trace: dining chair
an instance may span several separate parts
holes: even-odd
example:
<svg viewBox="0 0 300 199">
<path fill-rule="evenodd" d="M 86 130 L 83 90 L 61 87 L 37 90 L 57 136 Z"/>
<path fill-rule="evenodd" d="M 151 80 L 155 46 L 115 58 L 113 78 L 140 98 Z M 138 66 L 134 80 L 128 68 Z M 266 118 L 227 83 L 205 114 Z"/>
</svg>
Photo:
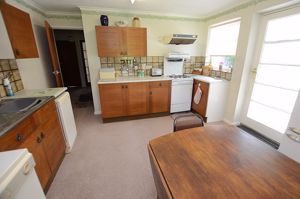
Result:
<svg viewBox="0 0 300 199">
<path fill-rule="evenodd" d="M 198 114 L 194 113 L 189 113 L 191 114 L 179 115 L 174 118 L 173 129 L 174 132 L 185 129 L 193 128 L 197 127 L 201 127 L 204 126 L 204 121 L 202 117 Z"/>
</svg>

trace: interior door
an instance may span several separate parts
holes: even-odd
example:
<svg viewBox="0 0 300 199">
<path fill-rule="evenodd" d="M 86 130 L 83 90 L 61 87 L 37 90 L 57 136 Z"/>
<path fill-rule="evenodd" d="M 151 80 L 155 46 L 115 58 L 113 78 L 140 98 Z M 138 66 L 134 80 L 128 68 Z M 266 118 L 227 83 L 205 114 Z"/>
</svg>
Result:
<svg viewBox="0 0 300 199">
<path fill-rule="evenodd" d="M 62 75 L 61 72 L 58 57 L 55 41 L 52 27 L 51 27 L 47 21 L 45 21 L 45 28 L 47 36 L 49 49 L 50 53 L 51 60 L 52 66 L 53 75 L 55 76 L 56 86 L 58 87 L 62 87 L 63 85 Z"/>
<path fill-rule="evenodd" d="M 62 73 L 64 86 L 75 86 L 80 87 L 81 85 L 81 79 L 80 75 L 78 59 L 76 50 L 76 46 L 75 41 L 57 41 L 57 49 L 61 71 Z"/>
<path fill-rule="evenodd" d="M 253 68 L 251 79 L 249 85 L 249 92 L 246 98 L 245 104 L 246 104 L 242 117 L 242 123 L 247 126 L 259 132 L 267 137 L 276 141 L 280 142 L 283 135 L 286 129 L 297 98 L 300 87 L 300 58 L 299 54 L 300 50 L 300 27 L 295 25 L 299 23 L 300 19 L 300 9 L 289 10 L 263 16 L 260 30 L 262 34 L 258 38 L 258 49 Z"/>
</svg>

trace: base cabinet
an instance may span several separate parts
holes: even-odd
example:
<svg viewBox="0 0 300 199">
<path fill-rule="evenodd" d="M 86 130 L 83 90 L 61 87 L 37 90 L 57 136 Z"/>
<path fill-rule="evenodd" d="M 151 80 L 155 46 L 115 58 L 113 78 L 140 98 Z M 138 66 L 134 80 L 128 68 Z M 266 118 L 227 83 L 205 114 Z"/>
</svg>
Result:
<svg viewBox="0 0 300 199">
<path fill-rule="evenodd" d="M 225 80 L 220 81 L 211 83 L 209 83 L 198 80 L 195 79 L 194 82 L 193 91 L 192 106 L 192 110 L 196 112 L 202 116 L 204 118 L 205 122 L 213 122 L 220 121 L 224 120 L 226 104 L 227 100 L 228 90 L 228 82 Z M 202 95 L 199 103 L 197 105 L 193 100 L 199 86 L 202 92 Z"/>
<path fill-rule="evenodd" d="M 55 175 L 64 156 L 65 152 L 65 144 L 62 130 L 60 124 L 54 100 L 51 100 L 46 104 L 38 110 L 29 116 L 13 129 L 0 138 L 0 151 L 12 150 L 16 149 L 25 148 L 32 154 L 36 163 L 35 169 L 41 184 L 44 190 L 47 191 Z"/>
<path fill-rule="evenodd" d="M 128 83 L 127 85 L 126 83 L 126 88 L 127 104 L 126 102 L 127 113 L 126 115 L 130 116 L 147 114 L 149 111 L 148 103 L 149 101 L 149 90 L 148 83 Z"/>
<path fill-rule="evenodd" d="M 207 118 L 206 114 L 208 98 L 209 90 L 209 85 L 208 83 L 197 80 L 194 80 L 193 89 L 193 98 L 194 100 L 194 97 L 196 93 L 198 88 L 200 87 L 201 91 L 202 91 L 201 98 L 198 104 L 196 104 L 192 99 L 192 110 L 193 110 L 199 114 L 204 118 L 205 122 L 207 122 Z"/>
<path fill-rule="evenodd" d="M 100 84 L 99 85 L 100 100 L 102 113 L 102 118 L 106 119 L 108 118 L 112 118 L 128 116 L 133 116 L 144 115 L 152 113 L 161 113 L 170 111 L 170 103 L 171 81 L 156 81 L 154 82 L 146 82 L 124 83 Z"/>
<path fill-rule="evenodd" d="M 171 82 L 169 81 L 166 81 L 162 82 L 151 82 L 149 83 L 150 89 L 150 107 L 149 109 L 150 113 L 154 113 L 169 112 L 170 110 L 170 102 L 171 86 Z"/>
</svg>

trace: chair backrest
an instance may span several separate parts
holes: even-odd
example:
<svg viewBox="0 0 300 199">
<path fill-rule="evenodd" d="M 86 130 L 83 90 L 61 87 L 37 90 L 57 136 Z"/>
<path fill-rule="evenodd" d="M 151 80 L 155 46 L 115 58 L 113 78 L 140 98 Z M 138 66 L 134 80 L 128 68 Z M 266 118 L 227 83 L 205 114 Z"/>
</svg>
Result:
<svg viewBox="0 0 300 199">
<path fill-rule="evenodd" d="M 204 121 L 202 117 L 198 114 L 194 113 L 192 114 L 184 115 L 180 115 L 175 118 L 174 121 L 173 126 L 173 130 L 174 132 L 185 129 L 191 128 L 200 127 L 204 126 Z"/>
</svg>

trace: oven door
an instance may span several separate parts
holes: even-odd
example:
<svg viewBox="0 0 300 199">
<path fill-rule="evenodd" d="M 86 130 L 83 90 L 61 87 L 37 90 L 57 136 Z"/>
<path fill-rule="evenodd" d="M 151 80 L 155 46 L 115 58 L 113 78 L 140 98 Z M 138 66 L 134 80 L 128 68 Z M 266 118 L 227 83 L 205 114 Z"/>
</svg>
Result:
<svg viewBox="0 0 300 199">
<path fill-rule="evenodd" d="M 193 82 L 191 81 L 181 81 L 177 82 L 172 82 L 171 102 L 171 108 L 170 112 L 172 113 L 176 112 L 189 111 L 191 108 L 192 92 Z"/>
</svg>

